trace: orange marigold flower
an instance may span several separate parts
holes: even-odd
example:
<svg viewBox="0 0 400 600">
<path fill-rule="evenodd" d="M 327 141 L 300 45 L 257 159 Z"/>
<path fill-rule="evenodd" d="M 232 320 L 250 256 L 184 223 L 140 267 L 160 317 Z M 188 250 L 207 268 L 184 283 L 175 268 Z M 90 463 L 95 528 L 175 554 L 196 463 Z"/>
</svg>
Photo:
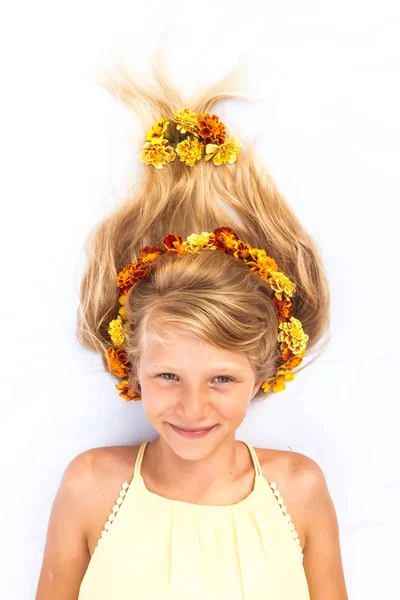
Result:
<svg viewBox="0 0 400 600">
<path fill-rule="evenodd" d="M 212 116 L 207 113 L 198 113 L 197 115 L 198 127 L 201 137 L 209 143 L 223 144 L 225 142 L 226 128 L 224 124 L 219 121 L 219 117 L 214 114 Z"/>
<path fill-rule="evenodd" d="M 128 355 L 120 348 L 116 350 L 110 346 L 106 351 L 105 355 L 107 359 L 110 370 L 113 374 L 119 378 L 124 377 L 130 373 L 131 367 Z"/>
<path fill-rule="evenodd" d="M 188 138 L 183 141 L 177 144 L 176 149 L 176 153 L 179 157 L 181 162 L 188 166 L 194 166 L 201 158 L 204 152 L 205 147 L 203 143 L 196 138 Z"/>
<path fill-rule="evenodd" d="M 278 270 L 277 264 L 273 258 L 269 257 L 264 249 L 253 248 L 249 248 L 249 254 L 253 259 L 253 261 L 247 261 L 246 264 L 251 265 L 250 270 L 258 273 L 261 277 L 266 278 L 270 272 L 274 272 Z"/>
<path fill-rule="evenodd" d="M 146 142 L 143 146 L 143 150 L 140 155 L 140 160 L 145 163 L 149 165 L 153 165 L 156 169 L 161 169 L 167 164 L 176 158 L 174 147 L 167 145 L 169 140 L 163 139 L 159 142 Z"/>
<path fill-rule="evenodd" d="M 158 246 L 145 246 L 141 251 L 141 253 L 138 259 L 138 265 L 144 265 L 147 263 L 153 262 L 154 260 L 160 256 L 163 252 L 162 248 Z"/>
<path fill-rule="evenodd" d="M 218 166 L 226 163 L 233 164 L 236 160 L 240 150 L 241 146 L 240 142 L 234 137 L 236 136 L 231 136 L 229 140 L 221 145 L 213 144 L 207 144 L 206 148 L 206 152 L 205 161 L 209 160 L 212 158 L 214 165 Z"/>
<path fill-rule="evenodd" d="M 170 234 L 164 238 L 163 242 L 169 253 L 176 253 L 180 255 L 186 254 L 186 242 L 183 241 L 182 237 L 174 234 Z"/>
<path fill-rule="evenodd" d="M 233 252 L 233 255 L 237 258 L 248 264 L 246 259 L 248 259 L 249 255 L 249 250 L 250 246 L 246 243 L 241 240 L 237 240 L 239 241 L 236 241 L 236 246 Z"/>
<path fill-rule="evenodd" d="M 281 301 L 274 297 L 273 299 L 273 303 L 275 307 L 278 318 L 280 321 L 284 321 L 290 318 L 292 314 L 293 303 L 285 298 Z"/>
<path fill-rule="evenodd" d="M 216 246 L 226 251 L 231 254 L 235 254 L 239 247 L 239 238 L 230 228 L 226 227 L 222 227 L 214 230 L 214 234 L 216 239 Z"/>
<path fill-rule="evenodd" d="M 283 367 L 287 369 L 291 370 L 301 365 L 303 361 L 303 358 L 305 354 L 305 350 L 304 350 L 296 355 L 291 356 L 282 366 Z"/>
<path fill-rule="evenodd" d="M 125 380 L 115 386 L 118 390 L 120 390 L 119 396 L 123 397 L 126 401 L 130 401 L 132 400 L 136 401 L 141 399 L 141 396 L 132 390 L 130 389 L 128 380 Z"/>
<path fill-rule="evenodd" d="M 177 123 L 176 127 L 179 132 L 183 134 L 188 132 L 198 137 L 198 126 L 197 113 L 193 112 L 189 108 L 186 108 L 175 111 L 172 117 L 172 120 Z"/>
<path fill-rule="evenodd" d="M 139 263 L 137 264 L 130 263 L 118 274 L 117 279 L 117 285 L 121 291 L 120 293 L 125 295 L 137 282 L 147 271 L 145 268 L 141 267 Z"/>
</svg>

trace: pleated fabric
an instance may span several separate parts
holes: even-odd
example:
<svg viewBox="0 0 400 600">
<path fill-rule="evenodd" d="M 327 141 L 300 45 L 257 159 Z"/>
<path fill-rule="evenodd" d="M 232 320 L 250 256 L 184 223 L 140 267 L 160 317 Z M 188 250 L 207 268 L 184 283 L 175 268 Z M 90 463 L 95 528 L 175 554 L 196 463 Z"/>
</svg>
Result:
<svg viewBox="0 0 400 600">
<path fill-rule="evenodd" d="M 81 582 L 78 600 L 310 600 L 306 577 L 303 565 L 303 555 L 297 533 L 274 481 L 269 484 L 262 474 L 259 462 L 253 447 L 244 441 L 251 454 L 255 470 L 254 490 L 244 499 L 236 504 L 224 506 L 200 505 L 165 498 L 148 490 L 139 471 L 148 442 L 143 442 L 138 453 L 132 480 L 124 483 Z"/>
</svg>

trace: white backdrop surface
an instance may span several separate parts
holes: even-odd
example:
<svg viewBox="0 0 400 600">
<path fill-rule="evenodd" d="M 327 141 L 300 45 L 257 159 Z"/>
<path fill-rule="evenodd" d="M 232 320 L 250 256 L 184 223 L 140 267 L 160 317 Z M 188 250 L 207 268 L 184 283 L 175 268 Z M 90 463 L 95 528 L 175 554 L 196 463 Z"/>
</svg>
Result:
<svg viewBox="0 0 400 600">
<path fill-rule="evenodd" d="M 397 579 L 400 529 L 400 492 L 398 416 L 399 384 L 399 261 L 400 8 L 397 2 L 278 2 L 265 1 L 173 2 L 89 1 L 10 3 L 1 21 L 2 70 L 1 119 L 2 170 L 1 185 L 2 334 L 1 389 L 2 532 L 0 554 L 1 597 L 8 600 L 34 599 L 51 505 L 65 467 L 75 455 L 90 447 L 136 443 L 156 437 L 139 404 L 120 399 L 110 376 L 102 371 L 100 358 L 81 350 L 74 336 L 85 235 L 116 202 L 127 179 L 133 177 L 138 161 L 132 150 L 135 140 L 145 135 L 134 116 L 96 82 L 96 69 L 123 51 L 143 78 L 148 72 L 147 59 L 159 34 L 171 27 L 165 46 L 167 61 L 178 85 L 189 93 L 226 73 L 243 53 L 248 56 L 248 78 L 246 92 L 257 99 L 251 103 L 227 101 L 217 112 L 236 137 L 260 135 L 257 146 L 277 185 L 320 246 L 332 288 L 331 342 L 326 352 L 281 393 L 252 407 L 236 436 L 260 447 L 289 448 L 312 457 L 323 468 L 339 519 L 342 553 L 349 599 L 399 598 Z"/>
</svg>

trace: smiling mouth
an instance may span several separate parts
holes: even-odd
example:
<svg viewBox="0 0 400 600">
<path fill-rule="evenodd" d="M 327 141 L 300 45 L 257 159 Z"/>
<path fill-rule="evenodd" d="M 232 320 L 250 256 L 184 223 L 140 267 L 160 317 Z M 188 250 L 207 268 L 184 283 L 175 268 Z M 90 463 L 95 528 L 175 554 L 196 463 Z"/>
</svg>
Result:
<svg viewBox="0 0 400 600">
<path fill-rule="evenodd" d="M 199 428 L 195 428 L 195 429 L 178 426 L 171 423 L 169 424 L 172 425 L 172 426 L 183 431 L 192 432 L 197 432 L 204 431 L 210 429 L 211 429 L 216 426 L 214 424 L 214 426 Z"/>
</svg>

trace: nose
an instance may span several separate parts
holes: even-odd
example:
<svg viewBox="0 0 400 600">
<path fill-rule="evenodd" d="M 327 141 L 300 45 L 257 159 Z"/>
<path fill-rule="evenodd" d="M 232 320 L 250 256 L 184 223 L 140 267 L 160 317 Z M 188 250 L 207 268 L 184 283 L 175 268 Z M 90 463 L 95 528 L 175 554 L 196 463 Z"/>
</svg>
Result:
<svg viewBox="0 0 400 600">
<path fill-rule="evenodd" d="M 181 390 L 177 408 L 177 413 L 185 419 L 185 422 L 195 422 L 201 425 L 201 421 L 207 419 L 210 412 L 210 405 L 207 391 L 202 386 L 191 385 L 193 386 L 187 386 Z"/>
</svg>

